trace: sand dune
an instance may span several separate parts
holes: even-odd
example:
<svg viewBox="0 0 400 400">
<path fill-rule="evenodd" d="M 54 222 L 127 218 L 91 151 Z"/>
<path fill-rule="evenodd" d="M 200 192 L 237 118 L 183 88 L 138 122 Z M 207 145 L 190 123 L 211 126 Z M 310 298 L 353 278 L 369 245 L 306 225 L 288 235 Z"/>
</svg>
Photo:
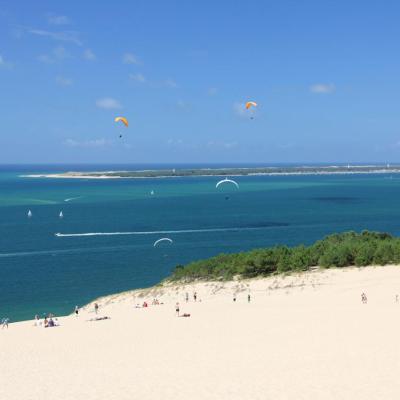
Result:
<svg viewBox="0 0 400 400">
<path fill-rule="evenodd" d="M 106 297 L 98 300 L 100 307 L 99 315 L 109 315 L 110 320 L 88 322 L 94 317 L 93 304 L 87 306 L 78 317 L 72 316 L 60 318 L 61 326 L 53 328 L 34 327 L 32 321 L 11 324 L 8 330 L 0 330 L 0 398 L 9 400 L 48 399 L 67 400 L 152 399 L 286 399 L 400 399 L 400 303 L 395 303 L 395 295 L 400 292 L 400 266 L 319 271 L 292 276 L 223 283 L 199 283 L 195 285 L 163 286 Z M 146 308 L 133 308 L 136 303 L 151 302 L 155 296 L 165 304 Z M 181 302 L 181 312 L 191 313 L 190 319 L 175 317 L 175 301 Z M 360 300 L 362 290 L 368 295 L 368 304 L 363 305 Z M 195 290 L 200 301 L 194 303 L 192 297 Z M 185 303 L 185 292 L 190 292 L 190 301 Z M 247 302 L 247 294 L 251 293 L 251 303 Z M 236 292 L 237 302 L 232 301 Z"/>
</svg>

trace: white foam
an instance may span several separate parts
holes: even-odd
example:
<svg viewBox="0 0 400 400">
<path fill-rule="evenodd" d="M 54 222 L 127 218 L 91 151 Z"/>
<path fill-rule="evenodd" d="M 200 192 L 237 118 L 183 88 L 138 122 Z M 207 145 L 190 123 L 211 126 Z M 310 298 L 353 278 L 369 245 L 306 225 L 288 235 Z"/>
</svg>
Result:
<svg viewBox="0 0 400 400">
<path fill-rule="evenodd" d="M 78 233 L 55 233 L 55 236 L 60 237 L 73 237 L 96 236 L 107 236 L 130 235 L 144 235 L 167 234 L 174 234 L 193 233 L 216 232 L 242 231 L 258 230 L 265 229 L 265 227 L 234 227 L 230 228 L 215 228 L 178 230 L 151 231 L 143 231 L 121 232 L 100 232 Z"/>
<path fill-rule="evenodd" d="M 64 202 L 67 202 L 81 198 L 82 196 L 78 197 L 76 197 L 64 199 Z"/>
</svg>

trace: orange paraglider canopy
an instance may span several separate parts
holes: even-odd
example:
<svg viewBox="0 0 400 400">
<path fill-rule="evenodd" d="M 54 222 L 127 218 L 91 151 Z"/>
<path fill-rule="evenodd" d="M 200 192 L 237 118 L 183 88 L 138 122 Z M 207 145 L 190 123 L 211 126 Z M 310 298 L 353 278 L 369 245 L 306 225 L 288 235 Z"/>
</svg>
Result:
<svg viewBox="0 0 400 400">
<path fill-rule="evenodd" d="M 245 105 L 246 109 L 248 109 L 252 107 L 257 107 L 257 103 L 253 101 L 248 101 Z"/>
<path fill-rule="evenodd" d="M 120 116 L 115 118 L 115 122 L 119 122 L 120 120 L 127 128 L 129 124 L 127 119 L 124 117 Z"/>
</svg>

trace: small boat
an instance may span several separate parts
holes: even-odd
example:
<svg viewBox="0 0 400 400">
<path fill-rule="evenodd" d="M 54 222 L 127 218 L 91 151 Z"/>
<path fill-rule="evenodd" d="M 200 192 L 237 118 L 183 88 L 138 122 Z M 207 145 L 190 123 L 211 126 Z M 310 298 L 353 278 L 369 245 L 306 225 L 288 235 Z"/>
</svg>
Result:
<svg viewBox="0 0 400 400">
<path fill-rule="evenodd" d="M 59 218 L 63 218 L 63 213 L 62 210 L 59 214 Z"/>
<path fill-rule="evenodd" d="M 152 195 L 154 195 L 154 190 L 153 190 L 149 193 Z"/>
<path fill-rule="evenodd" d="M 27 214 L 28 218 L 31 218 L 32 217 L 32 213 L 30 209 Z"/>
</svg>

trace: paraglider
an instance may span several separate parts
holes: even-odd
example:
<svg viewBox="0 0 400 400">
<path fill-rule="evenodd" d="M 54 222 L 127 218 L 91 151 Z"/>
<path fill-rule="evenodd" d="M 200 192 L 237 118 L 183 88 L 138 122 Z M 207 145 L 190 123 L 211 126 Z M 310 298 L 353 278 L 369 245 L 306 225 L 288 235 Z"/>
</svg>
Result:
<svg viewBox="0 0 400 400">
<path fill-rule="evenodd" d="M 239 185 L 236 181 L 226 178 L 222 180 L 218 182 L 217 181 L 216 188 L 217 188 L 221 185 L 227 183 L 234 184 L 239 190 Z"/>
<path fill-rule="evenodd" d="M 128 120 L 125 117 L 119 116 L 117 117 L 116 117 L 114 121 L 117 122 L 115 123 L 122 122 L 125 126 L 127 129 L 129 125 L 129 124 Z M 122 138 L 122 133 L 120 133 L 119 136 L 119 138 Z"/>
<path fill-rule="evenodd" d="M 253 101 L 249 101 L 247 102 L 246 102 L 245 106 L 246 110 L 250 110 L 251 112 L 251 109 L 258 106 L 259 105 L 255 102 Z M 255 118 L 251 115 L 250 119 L 254 119 Z"/>
<path fill-rule="evenodd" d="M 161 242 L 167 241 L 168 242 L 173 243 L 173 240 L 169 238 L 165 237 L 165 238 L 158 239 L 158 240 L 154 242 L 153 247 L 155 247 Z"/>
</svg>

